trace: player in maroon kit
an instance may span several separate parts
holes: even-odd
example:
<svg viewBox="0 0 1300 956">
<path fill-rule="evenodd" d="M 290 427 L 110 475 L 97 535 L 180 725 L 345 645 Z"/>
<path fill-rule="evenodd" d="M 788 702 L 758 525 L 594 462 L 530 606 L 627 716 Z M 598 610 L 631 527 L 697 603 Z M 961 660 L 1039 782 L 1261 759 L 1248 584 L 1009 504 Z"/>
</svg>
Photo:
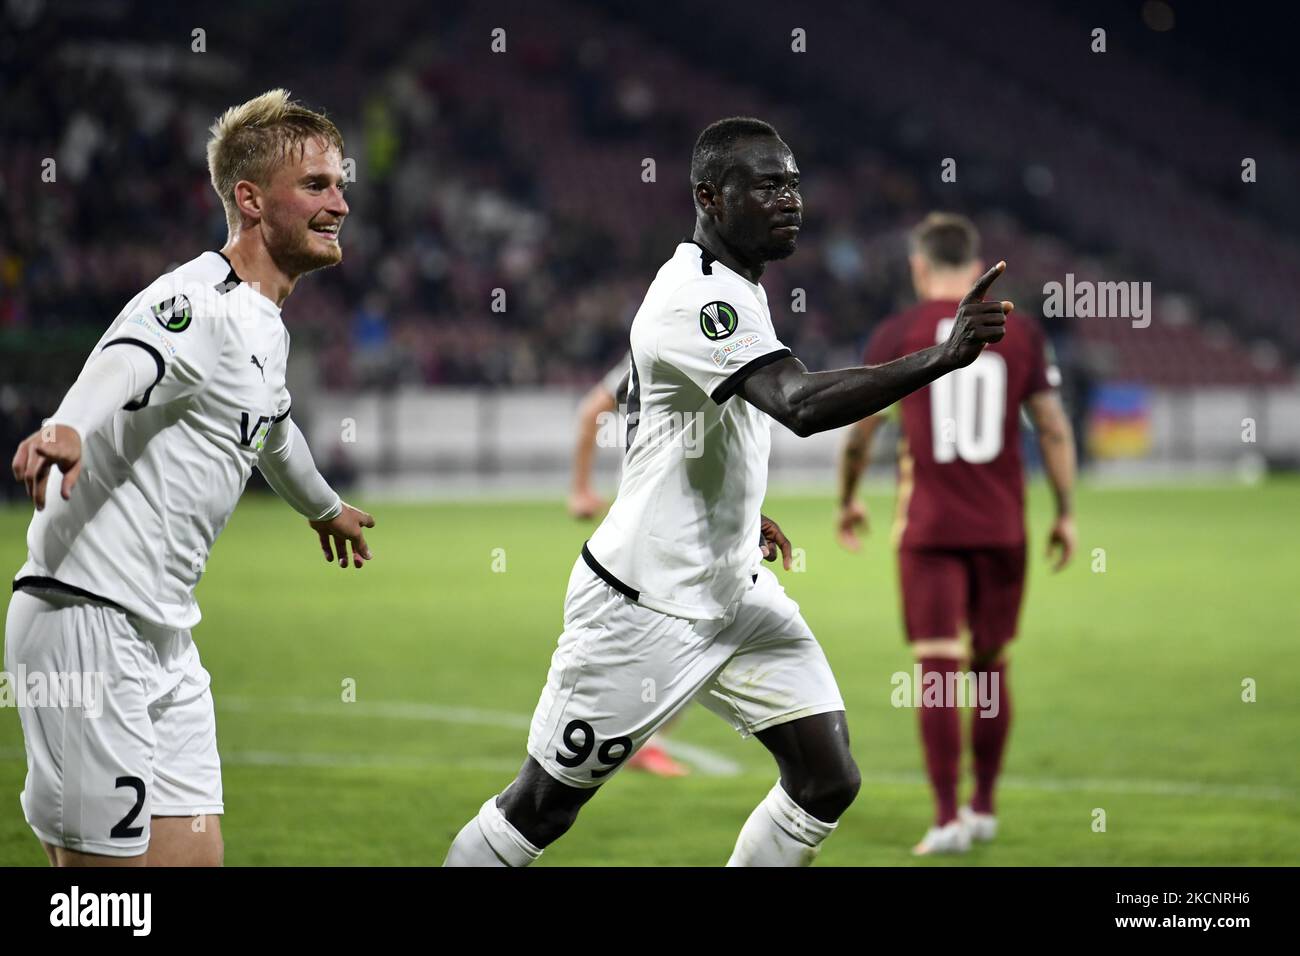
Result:
<svg viewBox="0 0 1300 956">
<path fill-rule="evenodd" d="M 1072 430 L 1055 389 L 1060 375 L 1048 359 L 1045 336 L 1036 321 L 1014 311 L 1007 316 L 1005 338 L 988 346 L 971 365 L 958 369 L 902 399 L 898 506 L 893 539 L 898 548 L 905 630 L 923 672 L 922 686 L 945 688 L 950 693 L 922 695 L 918 710 L 928 773 L 936 801 L 935 823 L 914 850 L 917 854 L 966 851 L 972 839 L 989 841 L 995 834 L 994 788 L 1008 736 L 1011 712 L 1004 647 L 1015 636 L 1025 577 L 1024 483 L 1018 418 L 1023 404 L 1035 428 L 1057 507 L 1049 537 L 1048 552 L 1058 572 L 1070 559 L 1076 545 L 1071 500 L 1075 466 Z M 946 339 L 961 297 L 982 272 L 976 228 L 964 217 L 934 213 L 912 231 L 910 263 L 919 304 L 882 322 L 867 345 L 866 364 L 877 365 Z M 839 541 L 852 551 L 861 547 L 855 530 L 868 524 L 866 509 L 856 498 L 857 482 L 867 465 L 872 437 L 885 419 L 882 412 L 851 426 L 840 466 Z M 961 681 L 965 689 L 977 688 L 972 719 L 975 789 L 969 807 L 956 805 L 962 733 L 952 692 Z M 975 680 L 961 678 L 967 659 Z"/>
</svg>

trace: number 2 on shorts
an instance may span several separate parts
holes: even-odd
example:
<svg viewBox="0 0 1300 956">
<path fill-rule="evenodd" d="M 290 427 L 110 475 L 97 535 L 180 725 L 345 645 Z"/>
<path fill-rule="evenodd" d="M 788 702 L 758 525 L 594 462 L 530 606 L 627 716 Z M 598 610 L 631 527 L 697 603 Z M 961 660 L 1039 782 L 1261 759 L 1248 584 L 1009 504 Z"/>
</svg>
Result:
<svg viewBox="0 0 1300 956">
<path fill-rule="evenodd" d="M 136 801 L 134 805 L 124 818 L 115 825 L 110 832 L 111 839 L 129 839 L 141 836 L 144 831 L 143 827 L 133 827 L 132 825 L 143 808 L 146 794 L 145 784 L 140 778 L 129 776 L 116 777 L 115 786 L 116 790 L 126 787 L 132 787 L 136 793 Z"/>
</svg>

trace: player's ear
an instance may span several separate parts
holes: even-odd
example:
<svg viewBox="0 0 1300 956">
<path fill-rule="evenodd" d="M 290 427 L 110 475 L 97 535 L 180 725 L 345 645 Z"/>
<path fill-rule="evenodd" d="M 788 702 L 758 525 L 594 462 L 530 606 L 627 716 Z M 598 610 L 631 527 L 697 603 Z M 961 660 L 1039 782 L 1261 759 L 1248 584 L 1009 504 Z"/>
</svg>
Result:
<svg viewBox="0 0 1300 956">
<path fill-rule="evenodd" d="M 261 189 L 253 182 L 246 180 L 241 180 L 234 186 L 234 194 L 236 205 L 242 215 L 256 222 L 260 221 L 263 211 L 263 195 Z"/>
<path fill-rule="evenodd" d="M 719 191 L 713 182 L 706 180 L 702 180 L 695 185 L 695 197 L 698 208 L 710 216 L 716 218 L 720 212 L 720 198 Z"/>
</svg>

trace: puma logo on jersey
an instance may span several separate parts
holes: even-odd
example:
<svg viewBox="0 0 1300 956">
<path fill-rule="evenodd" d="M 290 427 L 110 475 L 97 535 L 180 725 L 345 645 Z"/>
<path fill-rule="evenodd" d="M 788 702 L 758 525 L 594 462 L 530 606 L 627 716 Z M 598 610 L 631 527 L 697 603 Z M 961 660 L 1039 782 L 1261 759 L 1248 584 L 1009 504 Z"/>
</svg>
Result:
<svg viewBox="0 0 1300 956">
<path fill-rule="evenodd" d="M 255 365 L 258 368 L 262 375 L 263 380 L 265 383 L 265 371 L 264 362 L 259 362 L 255 354 L 250 356 L 251 364 Z"/>
</svg>

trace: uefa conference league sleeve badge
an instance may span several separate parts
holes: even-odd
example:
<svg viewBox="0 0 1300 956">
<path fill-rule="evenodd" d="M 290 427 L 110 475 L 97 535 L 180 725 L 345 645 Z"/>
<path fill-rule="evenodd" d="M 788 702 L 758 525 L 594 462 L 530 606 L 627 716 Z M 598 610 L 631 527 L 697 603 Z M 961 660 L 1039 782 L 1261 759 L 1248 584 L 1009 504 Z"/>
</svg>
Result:
<svg viewBox="0 0 1300 956">
<path fill-rule="evenodd" d="M 182 332 L 189 327 L 192 319 L 192 311 L 190 303 L 186 296 L 178 295 L 160 302 L 152 307 L 152 313 L 157 322 L 165 329 L 170 332 L 177 333 Z"/>
<path fill-rule="evenodd" d="M 728 337 L 733 334 L 738 326 L 738 315 L 734 307 L 724 301 L 714 301 L 704 306 L 700 312 L 700 326 L 705 337 L 712 341 L 717 341 Z"/>
</svg>

